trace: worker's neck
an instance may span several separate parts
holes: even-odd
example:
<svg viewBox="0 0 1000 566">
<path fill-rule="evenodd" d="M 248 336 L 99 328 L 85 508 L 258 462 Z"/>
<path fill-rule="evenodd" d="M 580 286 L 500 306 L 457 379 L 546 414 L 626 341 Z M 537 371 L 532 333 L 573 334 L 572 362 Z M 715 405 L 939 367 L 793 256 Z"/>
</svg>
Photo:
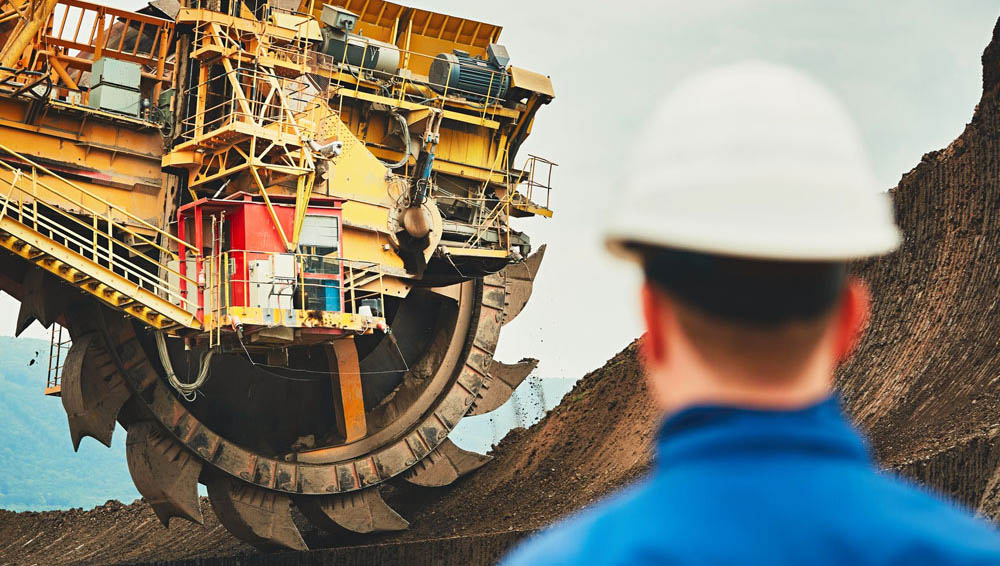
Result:
<svg viewBox="0 0 1000 566">
<path fill-rule="evenodd" d="M 672 368 L 657 375 L 650 374 L 650 380 L 659 383 L 652 383 L 660 408 L 668 415 L 695 405 L 716 405 L 777 410 L 793 410 L 816 404 L 832 395 L 834 381 L 833 374 L 834 364 L 830 362 L 814 364 L 793 376 L 777 379 L 768 375 L 755 375 L 741 371 L 723 372 L 703 367 Z"/>
</svg>

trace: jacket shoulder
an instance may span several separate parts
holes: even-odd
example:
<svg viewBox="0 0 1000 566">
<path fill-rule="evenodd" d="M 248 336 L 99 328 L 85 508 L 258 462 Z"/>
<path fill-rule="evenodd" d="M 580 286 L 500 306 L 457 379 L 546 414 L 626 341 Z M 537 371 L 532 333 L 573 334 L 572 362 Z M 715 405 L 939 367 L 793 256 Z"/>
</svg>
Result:
<svg viewBox="0 0 1000 566">
<path fill-rule="evenodd" d="M 635 554 L 638 539 L 642 537 L 642 524 L 657 527 L 657 521 L 642 522 L 635 519 L 644 516 L 651 518 L 652 509 L 645 509 L 652 504 L 648 495 L 651 485 L 647 480 L 632 486 L 602 502 L 548 528 L 520 544 L 501 564 L 505 566 L 526 566 L 628 563 Z"/>
</svg>

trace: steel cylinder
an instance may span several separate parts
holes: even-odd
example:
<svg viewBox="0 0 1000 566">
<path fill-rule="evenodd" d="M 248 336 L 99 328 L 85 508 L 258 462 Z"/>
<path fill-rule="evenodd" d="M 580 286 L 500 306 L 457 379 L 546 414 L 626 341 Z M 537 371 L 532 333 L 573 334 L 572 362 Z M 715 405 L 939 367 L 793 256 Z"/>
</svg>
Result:
<svg viewBox="0 0 1000 566">
<path fill-rule="evenodd" d="M 323 40 L 320 47 L 321 52 L 332 57 L 339 63 L 343 63 L 369 71 L 391 74 L 395 74 L 399 68 L 400 60 L 399 50 L 393 45 L 355 34 L 348 33 L 325 26 L 322 30 Z"/>
</svg>

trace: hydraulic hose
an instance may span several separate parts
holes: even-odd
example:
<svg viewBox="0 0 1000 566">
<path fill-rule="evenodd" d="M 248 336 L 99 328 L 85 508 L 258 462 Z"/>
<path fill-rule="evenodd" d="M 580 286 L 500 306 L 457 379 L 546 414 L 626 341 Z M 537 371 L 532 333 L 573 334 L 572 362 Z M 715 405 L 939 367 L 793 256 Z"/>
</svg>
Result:
<svg viewBox="0 0 1000 566">
<path fill-rule="evenodd" d="M 382 160 L 383 165 L 392 170 L 402 167 L 409 161 L 411 148 L 410 143 L 410 136 L 407 122 L 403 116 L 396 112 L 392 112 L 391 116 L 397 120 L 401 129 L 401 134 L 404 144 L 404 154 L 400 161 L 392 163 L 387 163 Z"/>
</svg>

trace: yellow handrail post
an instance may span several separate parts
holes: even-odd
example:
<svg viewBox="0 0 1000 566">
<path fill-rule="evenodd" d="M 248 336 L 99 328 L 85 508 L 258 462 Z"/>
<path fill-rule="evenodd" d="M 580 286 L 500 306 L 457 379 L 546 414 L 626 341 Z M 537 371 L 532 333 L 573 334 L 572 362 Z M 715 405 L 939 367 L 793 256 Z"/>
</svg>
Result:
<svg viewBox="0 0 1000 566">
<path fill-rule="evenodd" d="M 297 253 L 298 263 L 298 273 L 297 275 L 300 280 L 299 282 L 300 292 L 300 299 L 302 308 L 306 308 L 306 301 L 305 278 L 305 272 L 302 260 L 302 255 Z"/>
<path fill-rule="evenodd" d="M 356 287 L 355 281 L 352 280 L 350 283 L 350 292 L 352 308 L 354 314 L 358 314 L 359 310 L 356 300 L 356 295 L 355 291 Z"/>
<path fill-rule="evenodd" d="M 37 201 L 38 203 L 37 194 L 37 183 L 36 172 L 35 168 L 32 168 L 32 196 L 33 218 L 33 224 L 35 231 L 38 231 L 38 212 Z"/>
<path fill-rule="evenodd" d="M 230 269 L 229 252 L 225 252 L 225 270 L 226 274 L 225 281 L 225 299 L 226 311 L 227 317 L 231 306 L 231 296 L 230 281 L 231 275 Z"/>
<path fill-rule="evenodd" d="M 109 265 L 113 265 L 114 261 L 114 250 L 113 241 L 112 220 L 111 209 L 109 205 L 107 212 L 107 226 L 108 248 L 108 257 Z"/>
</svg>

